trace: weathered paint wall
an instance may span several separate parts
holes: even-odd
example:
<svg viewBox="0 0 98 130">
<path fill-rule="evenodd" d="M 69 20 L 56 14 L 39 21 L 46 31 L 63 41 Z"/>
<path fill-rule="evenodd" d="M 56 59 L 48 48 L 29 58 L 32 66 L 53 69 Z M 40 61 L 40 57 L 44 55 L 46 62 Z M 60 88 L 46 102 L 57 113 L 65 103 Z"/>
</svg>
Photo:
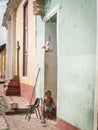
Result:
<svg viewBox="0 0 98 130">
<path fill-rule="evenodd" d="M 96 0 L 74 0 L 76 1 L 68 0 L 60 0 L 62 1 L 56 0 L 51 0 L 46 6 L 45 10 L 49 11 L 57 5 L 55 4 L 59 4 L 61 5 L 59 20 L 59 55 L 58 60 L 59 58 L 58 65 L 59 63 L 58 74 L 58 84 L 58 97 L 57 101 L 58 105 L 57 107 L 58 117 L 75 126 L 81 129 L 82 130 L 93 130 L 94 112 L 94 101 L 95 79 L 95 75 L 96 43 Z M 38 66 L 42 66 L 42 72 L 44 69 L 43 65 L 44 61 L 44 57 L 41 49 L 40 49 L 43 42 L 43 34 L 42 19 L 38 15 L 37 20 L 37 28 L 39 32 L 37 34 L 37 62 Z M 44 82 L 44 78 L 41 78 L 40 82 Z M 42 39 L 42 41 L 39 40 Z M 43 75 L 40 76 L 43 77 Z"/>
<path fill-rule="evenodd" d="M 82 0 L 74 2 L 70 1 L 69 2 L 70 6 L 70 10 L 67 6 L 69 5 L 65 5 L 65 9 L 69 9 L 66 11 L 68 11 L 65 15 L 65 19 L 61 20 L 60 24 L 65 23 L 63 28 L 61 29 L 60 27 L 60 32 L 65 32 L 65 35 L 60 35 L 60 52 L 59 71 L 59 75 L 58 102 L 58 107 L 60 107 L 63 103 L 65 104 L 58 113 L 58 116 L 77 127 L 82 129 L 83 130 L 93 130 L 94 108 L 94 98 L 95 78 L 95 68 L 96 40 L 96 6 L 95 1 L 90 0 L 86 1 L 80 1 Z M 62 9 L 61 13 L 64 10 Z"/>
<path fill-rule="evenodd" d="M 23 14 L 24 2 L 20 2 L 22 3 L 20 4 L 16 14 L 17 18 L 16 16 L 16 44 L 18 40 L 19 42 L 20 49 L 19 52 L 19 71 L 20 81 L 22 84 L 26 84 L 24 85 L 22 85 L 21 92 L 22 96 L 26 98 L 26 100 L 29 96 L 29 98 L 31 97 L 31 93 L 33 89 L 32 90 L 31 86 L 33 87 L 34 87 L 35 81 L 35 75 L 36 67 L 35 52 L 35 46 L 36 48 L 35 39 L 35 30 L 36 32 L 35 28 L 36 24 L 35 26 L 35 16 L 33 15 L 33 11 L 32 0 L 29 0 L 28 3 L 28 70 L 27 68 L 28 72 L 27 77 L 23 77 L 23 29 L 24 31 L 23 26 Z M 31 91 L 30 93 L 30 89 L 31 87 Z M 30 88 L 27 88 L 29 87 L 30 85 Z M 25 88 L 24 86 L 25 86 L 26 86 Z M 24 88 L 23 90 L 23 86 Z"/>
<path fill-rule="evenodd" d="M 19 58 L 20 56 L 19 63 L 19 71 L 22 84 L 23 83 L 29 84 L 31 85 L 33 84 L 34 86 L 35 80 L 35 16 L 33 15 L 32 8 L 32 0 L 29 0 L 28 3 L 28 9 L 29 7 L 28 16 L 28 76 L 23 78 L 23 7 L 24 3 L 22 1 L 17 11 L 16 24 L 16 42 L 19 41 L 20 47 Z"/>
</svg>

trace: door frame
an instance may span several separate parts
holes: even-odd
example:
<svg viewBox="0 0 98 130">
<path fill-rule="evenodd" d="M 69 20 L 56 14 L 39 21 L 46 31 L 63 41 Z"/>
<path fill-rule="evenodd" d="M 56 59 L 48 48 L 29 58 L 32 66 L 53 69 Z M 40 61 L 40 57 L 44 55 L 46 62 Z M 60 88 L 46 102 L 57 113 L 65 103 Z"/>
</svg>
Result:
<svg viewBox="0 0 98 130">
<path fill-rule="evenodd" d="M 44 32 L 43 37 L 44 35 L 43 40 L 45 44 L 45 28 L 46 30 L 45 25 L 45 24 L 50 18 L 56 14 L 57 14 L 57 28 L 56 26 L 57 30 L 57 106 L 58 106 L 58 93 L 59 79 L 59 68 L 58 70 L 59 66 L 59 12 L 61 7 L 58 3 L 58 5 L 56 5 L 53 9 L 48 12 L 44 18 L 43 23 L 43 28 Z M 44 69 L 43 67 L 44 73 L 44 85 L 45 83 L 45 51 L 44 54 Z M 44 91 L 45 85 L 44 87 L 43 85 L 43 93 Z M 58 107 L 57 107 L 57 108 L 58 108 Z"/>
<path fill-rule="evenodd" d="M 96 68 L 95 81 L 95 92 L 94 105 L 94 130 L 97 130 L 97 127 L 98 123 L 97 125 L 98 121 L 98 104 L 97 106 L 98 102 L 98 36 L 95 37 L 97 37 L 96 40 Z M 98 20 L 98 0 L 97 1 L 97 22 Z M 97 24 L 97 35 L 98 33 L 98 22 Z"/>
</svg>

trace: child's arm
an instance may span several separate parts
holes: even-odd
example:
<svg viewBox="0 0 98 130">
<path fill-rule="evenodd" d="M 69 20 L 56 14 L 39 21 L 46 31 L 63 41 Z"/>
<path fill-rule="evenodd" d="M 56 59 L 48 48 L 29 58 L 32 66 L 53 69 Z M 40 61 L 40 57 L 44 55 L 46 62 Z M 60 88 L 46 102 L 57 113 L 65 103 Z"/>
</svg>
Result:
<svg viewBox="0 0 98 130">
<path fill-rule="evenodd" d="M 56 108 L 55 102 L 54 101 L 52 97 L 52 103 L 54 108 Z"/>
<path fill-rule="evenodd" d="M 43 104 L 45 103 L 45 99 L 42 98 L 41 101 L 42 105 Z"/>
</svg>

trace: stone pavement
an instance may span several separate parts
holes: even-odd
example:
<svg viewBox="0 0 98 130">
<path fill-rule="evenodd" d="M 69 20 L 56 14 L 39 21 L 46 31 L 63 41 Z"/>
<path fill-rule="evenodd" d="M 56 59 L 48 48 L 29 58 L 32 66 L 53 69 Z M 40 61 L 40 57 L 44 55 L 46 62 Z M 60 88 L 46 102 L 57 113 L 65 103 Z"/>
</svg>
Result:
<svg viewBox="0 0 98 130">
<path fill-rule="evenodd" d="M 37 129 L 44 130 L 56 130 L 56 121 L 48 120 L 47 120 L 45 124 L 41 123 L 41 120 L 39 119 L 37 119 L 36 115 L 33 113 L 32 113 L 30 121 L 26 120 L 25 118 L 25 114 L 21 113 L 23 114 L 6 115 L 2 116 L 0 116 L 1 117 L 0 122 L 0 130 L 39 130 Z M 20 109 L 21 108 L 27 107 L 28 103 L 29 104 L 26 100 L 21 97 L 17 96 L 5 96 L 3 92 L 3 85 L 0 84 L 0 94 L 4 99 L 7 103 L 7 105 L 9 105 L 14 102 L 17 103 L 18 103 Z"/>
<path fill-rule="evenodd" d="M 9 115 L 5 117 L 7 121 L 7 122 L 9 125 L 9 129 L 12 130 L 40 130 L 38 129 L 43 130 L 54 130 L 54 128 L 49 126 L 46 122 L 46 124 L 42 124 L 40 119 L 37 119 L 36 116 L 32 115 L 32 117 L 30 121 L 25 120 L 25 115 Z"/>
<path fill-rule="evenodd" d="M 2 108 L 0 107 L 0 130 L 8 130 L 8 126 L 4 117 L 4 114 L 2 113 Z M 0 100 L 2 100 L 4 94 L 3 93 L 2 85 L 0 85 Z M 2 114 L 1 113 L 2 113 Z M 3 114 L 3 115 L 2 114 Z"/>
<path fill-rule="evenodd" d="M 3 116 L 1 114 L 0 117 L 0 130 L 8 130 L 8 127 L 6 122 Z"/>
</svg>

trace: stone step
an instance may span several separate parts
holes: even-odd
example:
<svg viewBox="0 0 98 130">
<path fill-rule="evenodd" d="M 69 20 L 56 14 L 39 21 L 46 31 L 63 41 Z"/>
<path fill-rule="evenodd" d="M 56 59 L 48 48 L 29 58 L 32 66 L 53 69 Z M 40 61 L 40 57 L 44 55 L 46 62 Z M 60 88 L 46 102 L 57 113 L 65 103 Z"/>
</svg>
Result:
<svg viewBox="0 0 98 130">
<path fill-rule="evenodd" d="M 7 90 L 5 93 L 7 97 L 8 96 L 20 95 L 20 91 L 15 89 L 16 90 L 9 90 L 11 89 Z"/>
<path fill-rule="evenodd" d="M 10 79 L 10 82 L 15 82 L 19 81 L 19 79 Z"/>
<path fill-rule="evenodd" d="M 20 84 L 17 80 L 17 82 L 12 81 L 14 82 L 9 82 L 8 85 L 20 85 Z"/>
<path fill-rule="evenodd" d="M 18 85 L 9 85 L 7 86 L 9 90 L 9 88 L 18 88 L 19 90 L 20 86 Z"/>
<path fill-rule="evenodd" d="M 20 86 L 19 77 L 15 75 L 16 76 L 12 76 L 14 77 L 8 81 L 4 84 L 5 92 L 6 96 L 11 96 L 12 94 L 12 96 L 16 95 L 20 95 Z"/>
<path fill-rule="evenodd" d="M 8 91 L 15 91 L 13 90 L 17 91 L 18 90 L 19 92 L 19 88 L 18 87 L 14 88 L 16 87 L 12 87 L 7 90 Z"/>
</svg>

